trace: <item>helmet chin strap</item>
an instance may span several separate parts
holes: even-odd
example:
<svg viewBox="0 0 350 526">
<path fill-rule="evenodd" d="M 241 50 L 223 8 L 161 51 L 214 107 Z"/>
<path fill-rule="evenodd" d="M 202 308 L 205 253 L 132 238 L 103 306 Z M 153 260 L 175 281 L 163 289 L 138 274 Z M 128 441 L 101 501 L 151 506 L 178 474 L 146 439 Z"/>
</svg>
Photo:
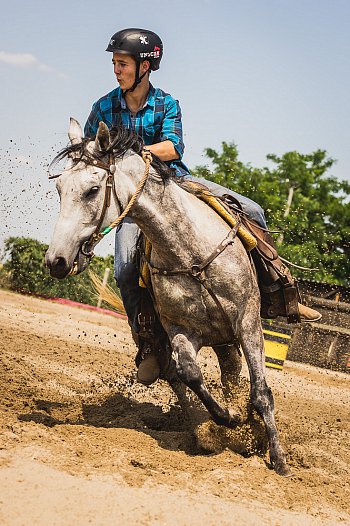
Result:
<svg viewBox="0 0 350 526">
<path fill-rule="evenodd" d="M 147 70 L 143 75 L 139 76 L 140 62 L 141 61 L 137 61 L 136 64 L 135 79 L 134 83 L 131 88 L 127 89 L 123 91 L 123 95 L 125 98 L 126 93 L 131 92 L 133 92 L 135 89 L 139 84 L 147 73 Z"/>
</svg>

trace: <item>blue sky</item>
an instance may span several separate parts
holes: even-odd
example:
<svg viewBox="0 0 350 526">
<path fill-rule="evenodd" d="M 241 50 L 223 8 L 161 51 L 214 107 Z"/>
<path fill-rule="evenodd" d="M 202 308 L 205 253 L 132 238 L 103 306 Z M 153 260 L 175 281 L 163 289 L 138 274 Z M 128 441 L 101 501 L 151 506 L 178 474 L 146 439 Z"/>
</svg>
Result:
<svg viewBox="0 0 350 526">
<path fill-rule="evenodd" d="M 350 180 L 349 122 L 350 64 L 350 2 L 343 0 L 217 0 L 137 1 L 45 0 L 0 0 L 3 23 L 0 38 L 0 93 L 1 109 L 0 144 L 1 177 L 0 181 L 1 217 L 0 243 L 11 235 L 31 236 L 48 243 L 58 209 L 58 202 L 53 183 L 46 180 L 45 165 L 66 142 L 69 117 L 74 115 L 83 125 L 94 101 L 115 87 L 110 54 L 104 51 L 111 34 L 124 27 L 142 27 L 152 29 L 160 35 L 164 43 L 164 57 L 159 71 L 152 74 L 152 82 L 179 99 L 182 109 L 186 150 L 184 160 L 189 167 L 207 163 L 202 151 L 207 147 L 219 148 L 222 141 L 234 141 L 239 147 L 241 160 L 260 167 L 266 164 L 266 154 L 297 150 L 305 154 L 321 147 L 338 161 L 331 173 L 339 178 Z M 102 247 L 102 253 L 110 250 L 111 240 Z"/>
</svg>

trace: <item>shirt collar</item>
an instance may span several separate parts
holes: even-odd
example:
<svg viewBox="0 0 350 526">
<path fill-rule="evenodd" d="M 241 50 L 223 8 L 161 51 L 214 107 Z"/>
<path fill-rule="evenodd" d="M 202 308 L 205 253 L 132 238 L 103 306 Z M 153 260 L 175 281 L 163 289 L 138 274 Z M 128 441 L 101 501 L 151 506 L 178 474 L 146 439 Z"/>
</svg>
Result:
<svg viewBox="0 0 350 526">
<path fill-rule="evenodd" d="M 143 107 L 144 108 L 147 106 L 154 107 L 155 101 L 155 90 L 151 83 L 150 86 L 149 91 L 147 97 L 147 98 Z M 122 93 L 122 91 L 119 87 L 120 91 L 120 99 L 121 107 L 123 110 L 127 109 L 127 105 Z"/>
</svg>

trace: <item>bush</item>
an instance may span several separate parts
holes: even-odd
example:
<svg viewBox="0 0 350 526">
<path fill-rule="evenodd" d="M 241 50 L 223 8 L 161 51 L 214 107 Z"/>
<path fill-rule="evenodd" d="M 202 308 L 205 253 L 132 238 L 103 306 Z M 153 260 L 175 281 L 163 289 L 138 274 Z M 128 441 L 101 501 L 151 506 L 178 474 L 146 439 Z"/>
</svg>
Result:
<svg viewBox="0 0 350 526">
<path fill-rule="evenodd" d="M 11 287 L 10 276 L 4 265 L 0 263 L 0 288 L 5 289 L 10 289 Z"/>
<path fill-rule="evenodd" d="M 11 289 L 17 291 L 36 294 L 51 297 L 59 297 L 93 305 L 96 304 L 97 299 L 87 272 L 82 273 L 77 276 L 69 276 L 63 280 L 59 280 L 50 276 L 44 260 L 48 245 L 41 243 L 35 239 L 12 237 L 5 240 L 5 262 L 3 266 L 2 275 L 7 277 L 7 281 Z M 106 267 L 113 268 L 113 255 L 105 257 L 94 256 L 90 266 L 94 272 L 102 277 Z M 110 273 L 109 284 L 115 288 L 113 273 Z"/>
</svg>

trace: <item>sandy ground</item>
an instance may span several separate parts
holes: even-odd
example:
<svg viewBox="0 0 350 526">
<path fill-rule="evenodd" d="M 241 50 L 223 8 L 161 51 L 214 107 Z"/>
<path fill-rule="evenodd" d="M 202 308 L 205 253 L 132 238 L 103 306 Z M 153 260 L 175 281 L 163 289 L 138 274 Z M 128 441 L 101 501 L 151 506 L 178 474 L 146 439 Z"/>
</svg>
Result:
<svg viewBox="0 0 350 526">
<path fill-rule="evenodd" d="M 268 381 L 275 395 L 277 424 L 294 474 L 293 478 L 281 478 L 268 468 L 265 457 L 255 455 L 245 458 L 228 448 L 208 455 L 200 448 L 194 436 L 194 423 L 208 419 L 200 405 L 193 408 L 193 420 L 185 418 L 167 384 L 162 381 L 148 389 L 135 383 L 134 348 L 125 320 L 7 292 L 0 290 L 0 522 L 1 526 L 34 525 L 161 525 L 325 525 L 350 524 L 350 420 L 350 379 L 348 375 L 287 362 L 283 372 L 268 370 Z M 201 363 L 212 388 L 218 390 L 218 368 L 214 357 L 209 350 L 202 350 Z"/>
</svg>

